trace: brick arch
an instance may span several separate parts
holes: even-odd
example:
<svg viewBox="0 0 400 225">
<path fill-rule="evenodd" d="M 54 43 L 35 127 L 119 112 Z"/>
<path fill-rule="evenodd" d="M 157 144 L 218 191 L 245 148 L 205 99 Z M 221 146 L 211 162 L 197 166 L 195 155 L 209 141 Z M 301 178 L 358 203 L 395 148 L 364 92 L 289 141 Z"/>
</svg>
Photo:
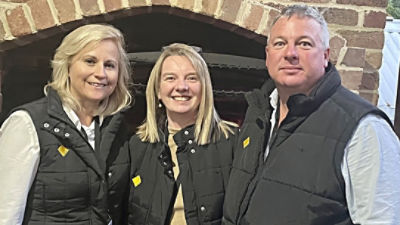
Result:
<svg viewBox="0 0 400 225">
<path fill-rule="evenodd" d="M 78 25 L 97 20 L 110 21 L 117 17 L 148 13 L 162 8 L 175 15 L 185 14 L 183 16 L 201 20 L 205 22 L 261 42 L 265 41 L 271 21 L 282 7 L 294 3 L 303 3 L 313 5 L 325 11 L 324 15 L 328 23 L 331 33 L 331 59 L 341 73 L 344 85 L 370 101 L 376 104 L 378 96 L 378 85 L 379 75 L 378 70 L 381 64 L 383 41 L 383 31 L 386 15 L 385 10 L 388 0 L 375 1 L 369 0 L 299 0 L 291 1 L 269 0 L 0 0 L 0 72 L 2 68 L 2 56 L 6 55 L 6 51 L 74 28 Z"/>
<path fill-rule="evenodd" d="M 260 42 L 265 42 L 268 28 L 268 16 L 274 16 L 278 12 L 276 9 L 265 7 L 257 3 L 252 3 L 246 0 L 227 0 L 223 1 L 213 0 L 74 0 L 7 0 L 7 3 L 0 1 L 0 52 L 33 42 L 39 39 L 45 38 L 64 30 L 69 30 L 81 24 L 96 21 L 106 22 L 118 18 L 141 14 L 149 13 L 160 10 L 165 10 L 174 15 L 190 17 L 192 19 L 199 20 L 239 34 L 245 36 L 250 39 L 255 39 Z"/>
</svg>

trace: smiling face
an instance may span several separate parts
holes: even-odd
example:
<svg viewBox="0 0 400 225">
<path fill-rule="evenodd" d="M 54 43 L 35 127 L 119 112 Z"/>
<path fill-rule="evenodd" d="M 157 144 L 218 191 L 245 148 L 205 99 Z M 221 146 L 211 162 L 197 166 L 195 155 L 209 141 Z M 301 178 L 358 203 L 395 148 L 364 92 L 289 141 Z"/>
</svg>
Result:
<svg viewBox="0 0 400 225">
<path fill-rule="evenodd" d="M 109 97 L 113 92 L 117 84 L 119 71 L 119 54 L 117 46 L 113 40 L 103 40 L 94 46 L 90 44 L 73 57 L 69 70 L 69 77 L 71 85 L 71 92 L 75 99 L 79 101 L 81 105 L 98 105 L 103 100 Z"/>
<path fill-rule="evenodd" d="M 320 35 L 321 31 L 321 25 L 314 20 L 307 17 L 300 17 L 294 15 L 291 17 L 282 17 L 275 23 L 271 30 L 266 51 L 267 56 L 266 63 L 270 76 L 274 81 L 279 91 L 284 91 L 289 95 L 300 93 L 309 94 L 315 84 L 323 75 L 328 64 L 329 54 L 329 49 L 324 49 Z"/>
<path fill-rule="evenodd" d="M 197 116 L 198 109 L 201 99 L 202 94 L 201 87 L 201 83 L 197 73 L 192 64 L 186 56 L 169 56 L 164 61 L 161 68 L 160 83 L 158 97 L 165 106 L 168 120 L 185 120 L 194 123 Z"/>
</svg>

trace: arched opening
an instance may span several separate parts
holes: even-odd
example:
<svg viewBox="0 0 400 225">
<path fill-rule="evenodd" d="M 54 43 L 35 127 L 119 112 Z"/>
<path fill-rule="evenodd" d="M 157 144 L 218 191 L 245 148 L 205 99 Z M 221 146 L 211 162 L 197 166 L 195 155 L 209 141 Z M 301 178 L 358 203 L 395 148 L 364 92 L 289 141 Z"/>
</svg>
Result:
<svg viewBox="0 0 400 225">
<path fill-rule="evenodd" d="M 181 42 L 201 47 L 203 53 L 207 56 L 216 95 L 215 99 L 217 108 L 223 118 L 239 122 L 244 114 L 246 106 L 243 96 L 244 92 L 251 90 L 260 86 L 267 77 L 264 65 L 264 54 L 265 38 L 247 38 L 251 35 L 258 36 L 241 28 L 231 29 L 233 25 L 225 24 L 212 18 L 198 15 L 189 11 L 167 7 L 152 7 L 151 12 L 133 14 L 128 16 L 122 13 L 114 16 L 112 20 L 105 16 L 99 16 L 86 19 L 84 23 L 109 23 L 120 29 L 125 35 L 128 53 L 135 53 L 157 52 L 164 46 L 174 42 Z M 3 111 L 0 119 L 1 123 L 12 108 L 43 96 L 43 86 L 50 78 L 51 71 L 50 62 L 56 48 L 68 31 L 63 31 L 48 38 L 37 41 L 28 45 L 9 50 L 5 59 L 5 75 L 3 81 Z M 143 85 L 145 85 L 152 66 L 152 62 L 137 58 L 132 58 L 133 71 L 133 78 L 136 84 L 136 105 L 132 110 L 130 118 L 131 122 L 136 125 L 142 121 L 144 117 L 145 104 L 143 92 Z M 80 25 L 76 23 L 68 26 L 72 29 Z"/>
</svg>

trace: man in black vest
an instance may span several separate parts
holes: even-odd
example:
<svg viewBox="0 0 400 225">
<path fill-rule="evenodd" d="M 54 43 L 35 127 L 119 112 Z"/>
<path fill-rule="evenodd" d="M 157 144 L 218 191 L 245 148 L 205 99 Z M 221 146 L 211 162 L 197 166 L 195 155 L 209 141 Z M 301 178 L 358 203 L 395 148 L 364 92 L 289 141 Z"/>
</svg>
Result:
<svg viewBox="0 0 400 225">
<path fill-rule="evenodd" d="M 343 87 L 338 72 L 329 61 L 329 34 L 326 22 L 316 8 L 304 5 L 294 5 L 285 8 L 272 25 L 266 49 L 266 64 L 271 78 L 262 87 L 246 96 L 248 108 L 241 131 L 225 200 L 223 224 L 279 225 L 288 224 L 304 225 L 353 224 L 400 224 L 400 143 L 391 126 L 391 122 L 384 113 L 368 102 Z"/>
</svg>

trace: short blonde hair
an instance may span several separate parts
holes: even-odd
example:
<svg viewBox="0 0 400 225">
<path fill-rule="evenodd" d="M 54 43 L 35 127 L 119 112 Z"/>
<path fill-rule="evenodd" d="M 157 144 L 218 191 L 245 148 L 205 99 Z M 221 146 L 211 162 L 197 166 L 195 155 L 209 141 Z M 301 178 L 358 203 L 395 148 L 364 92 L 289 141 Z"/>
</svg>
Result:
<svg viewBox="0 0 400 225">
<path fill-rule="evenodd" d="M 102 101 L 96 114 L 104 116 L 111 115 L 128 106 L 131 102 L 133 97 L 129 91 L 129 87 L 132 83 L 130 73 L 130 67 L 128 58 L 124 48 L 125 44 L 124 38 L 121 32 L 113 26 L 104 24 L 88 24 L 80 27 L 74 30 L 65 37 L 56 51 L 53 59 L 51 63 L 53 70 L 52 77 L 52 81 L 45 86 L 44 91 L 47 96 L 47 87 L 50 87 L 56 90 L 60 97 L 63 103 L 70 107 L 75 111 L 79 111 L 81 107 L 80 103 L 71 95 L 69 76 L 69 68 L 71 65 L 73 57 L 78 54 L 87 46 L 94 48 L 103 40 L 112 40 L 117 46 L 119 54 L 119 71 L 117 84 L 113 93 L 106 99 Z"/>
<path fill-rule="evenodd" d="M 213 95 L 211 80 L 207 65 L 201 56 L 193 47 L 179 43 L 175 43 L 163 48 L 163 51 L 153 67 L 147 85 L 146 92 L 147 114 L 146 120 L 144 122 L 138 129 L 137 135 L 138 134 L 142 141 L 147 141 L 153 143 L 160 141 L 158 130 L 164 128 L 166 117 L 165 109 L 158 109 L 158 94 L 160 86 L 160 82 L 162 66 L 166 58 L 170 56 L 185 56 L 192 64 L 197 73 L 198 76 L 201 83 L 202 93 L 198 112 L 195 124 L 195 139 L 198 145 L 204 145 L 210 143 L 211 139 L 217 140 L 223 133 L 226 139 L 233 131 L 230 126 L 234 127 L 238 126 L 234 123 L 222 120 L 221 120 L 215 109 Z M 161 118 L 157 122 L 157 118 Z"/>
</svg>

